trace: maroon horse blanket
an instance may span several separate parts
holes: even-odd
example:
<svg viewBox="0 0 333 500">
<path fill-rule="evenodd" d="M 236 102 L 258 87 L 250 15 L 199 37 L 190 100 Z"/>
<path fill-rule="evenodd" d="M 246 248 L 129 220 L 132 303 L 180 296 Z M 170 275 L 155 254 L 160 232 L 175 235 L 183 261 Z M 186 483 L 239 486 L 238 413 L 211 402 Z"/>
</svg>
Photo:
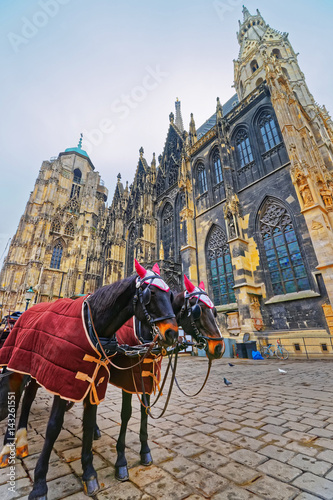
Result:
<svg viewBox="0 0 333 500">
<path fill-rule="evenodd" d="M 60 299 L 52 303 L 39 303 L 28 310 L 19 318 L 0 351 L 0 366 L 8 366 L 9 370 L 31 375 L 42 386 L 50 392 L 70 401 L 79 402 L 90 392 L 90 400 L 93 404 L 97 404 L 104 399 L 109 377 L 109 371 L 105 362 L 101 361 L 101 355 L 94 347 L 90 340 L 85 327 L 83 312 L 83 303 L 87 296 L 75 300 L 69 299 Z"/>
<path fill-rule="evenodd" d="M 112 363 L 109 367 L 110 373 L 110 383 L 115 386 L 120 388 L 129 393 L 137 393 L 142 394 L 142 380 L 143 380 L 146 394 L 151 394 L 159 388 L 161 377 L 161 366 L 162 356 L 150 353 L 138 366 L 139 357 L 129 358 L 122 354 L 118 354 L 112 358 Z M 126 344 L 130 346 L 143 344 L 136 335 L 134 318 L 131 318 L 118 330 L 116 335 L 119 344 Z M 133 369 L 120 370 L 111 365 L 113 364 L 123 368 L 129 368 L 134 365 Z"/>
</svg>

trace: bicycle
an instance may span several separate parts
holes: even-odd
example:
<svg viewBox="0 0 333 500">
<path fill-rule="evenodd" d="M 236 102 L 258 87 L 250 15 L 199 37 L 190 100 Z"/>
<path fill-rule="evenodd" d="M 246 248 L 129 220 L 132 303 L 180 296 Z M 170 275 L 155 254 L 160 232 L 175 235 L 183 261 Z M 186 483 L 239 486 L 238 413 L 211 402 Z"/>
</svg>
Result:
<svg viewBox="0 0 333 500">
<path fill-rule="evenodd" d="M 289 355 L 288 351 L 283 347 L 281 345 L 279 340 L 278 339 L 276 349 L 274 350 L 273 351 L 274 347 L 271 343 L 266 346 L 261 346 L 261 347 L 260 351 L 262 356 L 267 359 L 272 358 L 275 356 L 279 359 L 285 360 L 288 359 Z"/>
</svg>

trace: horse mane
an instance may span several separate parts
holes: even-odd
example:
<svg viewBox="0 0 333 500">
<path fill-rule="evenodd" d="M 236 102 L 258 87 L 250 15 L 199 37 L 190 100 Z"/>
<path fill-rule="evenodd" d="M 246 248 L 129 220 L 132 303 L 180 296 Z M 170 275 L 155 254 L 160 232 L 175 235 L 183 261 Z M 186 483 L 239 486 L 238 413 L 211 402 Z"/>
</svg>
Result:
<svg viewBox="0 0 333 500">
<path fill-rule="evenodd" d="M 130 289 L 132 285 L 136 278 L 136 274 L 121 280 L 119 280 L 116 282 L 109 285 L 105 285 L 97 290 L 88 298 L 89 302 L 93 308 L 94 314 L 98 316 L 102 314 L 108 309 L 114 307 L 115 304 L 120 295 L 124 294 L 128 290 Z M 124 307 L 128 302 L 124 301 Z"/>
</svg>

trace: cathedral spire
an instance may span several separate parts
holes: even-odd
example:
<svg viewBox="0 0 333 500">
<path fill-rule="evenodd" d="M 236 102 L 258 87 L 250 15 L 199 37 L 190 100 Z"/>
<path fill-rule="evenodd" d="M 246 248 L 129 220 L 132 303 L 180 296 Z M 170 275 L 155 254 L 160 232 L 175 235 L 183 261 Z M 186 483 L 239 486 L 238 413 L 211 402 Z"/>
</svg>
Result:
<svg viewBox="0 0 333 500">
<path fill-rule="evenodd" d="M 193 116 L 193 113 L 190 114 L 191 118 L 189 126 L 189 139 L 192 146 L 197 140 L 197 133 Z"/>
<path fill-rule="evenodd" d="M 181 104 L 177 97 L 175 104 L 175 109 L 176 113 L 175 124 L 180 131 L 183 132 L 184 130 L 182 117 L 181 112 Z"/>
<path fill-rule="evenodd" d="M 243 11 L 242 9 L 243 17 L 243 22 L 245 22 L 250 16 L 251 18 L 251 15 L 248 9 L 243 5 Z"/>
<path fill-rule="evenodd" d="M 82 149 L 82 143 L 83 135 L 81 132 L 79 141 L 78 146 L 79 147 L 77 148 Z"/>
</svg>

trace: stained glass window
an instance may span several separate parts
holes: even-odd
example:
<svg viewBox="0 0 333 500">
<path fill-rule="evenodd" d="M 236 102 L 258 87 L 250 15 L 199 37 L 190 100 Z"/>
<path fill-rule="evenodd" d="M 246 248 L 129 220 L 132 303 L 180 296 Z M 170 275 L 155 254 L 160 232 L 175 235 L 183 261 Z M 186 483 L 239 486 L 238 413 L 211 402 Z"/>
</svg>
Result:
<svg viewBox="0 0 333 500">
<path fill-rule="evenodd" d="M 267 112 L 260 116 L 259 125 L 260 129 L 263 140 L 264 141 L 265 151 L 269 150 L 281 142 L 276 126 L 275 121 L 270 112 Z"/>
<path fill-rule="evenodd" d="M 204 165 L 200 164 L 198 167 L 197 171 L 198 191 L 198 192 L 200 195 L 206 192 L 207 190 L 207 180 L 206 171 Z"/>
<path fill-rule="evenodd" d="M 54 246 L 51 260 L 50 267 L 56 269 L 60 269 L 60 265 L 63 251 L 63 247 L 61 243 L 59 242 Z"/>
<path fill-rule="evenodd" d="M 310 285 L 298 242 L 291 218 L 286 208 L 274 201 L 268 201 L 265 206 L 260 219 L 260 231 L 262 238 L 266 257 L 267 265 L 270 275 L 274 295 L 278 295 L 301 291 L 310 289 Z"/>
<path fill-rule="evenodd" d="M 236 300 L 233 288 L 234 284 L 234 280 L 230 253 L 225 232 L 220 228 L 215 225 L 208 236 L 207 247 L 207 269 L 213 293 L 215 305 L 227 304 L 236 302 Z"/>
<path fill-rule="evenodd" d="M 174 247 L 174 232 L 173 228 L 174 224 L 174 212 L 172 207 L 170 203 L 167 203 L 163 209 L 162 218 L 162 225 L 161 229 L 164 254 L 165 259 L 167 260 L 175 256 L 171 254 Z"/>
<path fill-rule="evenodd" d="M 251 147 L 249 140 L 249 138 L 245 130 L 240 130 L 242 131 L 239 131 L 236 137 L 236 144 L 241 167 L 243 167 L 253 161 L 253 157 Z"/>
<path fill-rule="evenodd" d="M 222 182 L 223 180 L 223 176 L 221 162 L 220 157 L 217 151 L 214 154 L 213 158 L 214 168 L 214 178 L 215 184 L 218 184 Z"/>
</svg>

